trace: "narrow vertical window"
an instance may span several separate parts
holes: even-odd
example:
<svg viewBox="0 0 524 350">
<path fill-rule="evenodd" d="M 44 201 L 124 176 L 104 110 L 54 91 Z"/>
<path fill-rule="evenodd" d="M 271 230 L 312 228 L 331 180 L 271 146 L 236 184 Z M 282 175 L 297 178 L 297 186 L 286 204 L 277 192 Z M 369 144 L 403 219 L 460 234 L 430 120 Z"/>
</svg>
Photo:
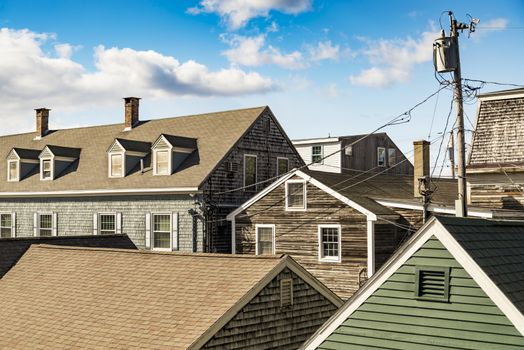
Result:
<svg viewBox="0 0 524 350">
<path fill-rule="evenodd" d="M 289 171 L 289 162 L 288 158 L 279 158 L 281 157 L 277 158 L 277 176 L 279 176 L 285 174 Z"/>
<path fill-rule="evenodd" d="M 257 157 L 253 155 L 244 155 L 244 184 L 246 192 L 256 192 L 257 172 Z"/>
<path fill-rule="evenodd" d="M 385 167 L 386 165 L 386 153 L 385 148 L 381 147 L 378 147 L 377 150 L 377 166 L 381 167 Z"/>
<path fill-rule="evenodd" d="M 322 163 L 323 154 L 322 146 L 320 145 L 315 145 L 317 146 L 312 146 L 312 162 L 315 163 Z"/>
<path fill-rule="evenodd" d="M 42 179 L 46 180 L 48 179 L 52 179 L 52 160 L 48 159 L 44 159 L 46 160 L 42 160 Z"/>
<path fill-rule="evenodd" d="M 9 161 L 8 164 L 8 181 L 17 181 L 19 180 L 18 161 Z"/>
<path fill-rule="evenodd" d="M 304 181 L 298 180 L 291 180 L 286 183 L 286 210 L 306 210 L 306 186 Z"/>
<path fill-rule="evenodd" d="M 170 151 L 168 150 L 158 150 L 160 151 L 156 151 L 156 162 L 155 167 L 157 176 L 158 175 L 169 175 L 169 157 Z"/>
<path fill-rule="evenodd" d="M 101 235 L 105 235 L 116 234 L 116 214 L 100 214 L 99 217 L 99 225 L 100 231 L 99 231 Z"/>
<path fill-rule="evenodd" d="M 341 241 L 340 230 L 341 229 L 340 225 L 319 225 L 319 259 L 322 261 L 341 262 L 341 249 L 340 245 Z"/>
<path fill-rule="evenodd" d="M 256 225 L 256 237 L 257 241 L 256 252 L 257 255 L 271 255 L 275 254 L 274 248 L 275 240 L 274 242 L 275 234 L 275 225 Z"/>
<path fill-rule="evenodd" d="M 0 238 L 8 238 L 12 237 L 12 214 L 8 213 L 10 214 L 0 214 Z"/>
<path fill-rule="evenodd" d="M 396 164 L 396 149 L 392 148 L 389 148 L 388 151 L 388 166 L 392 166 Z"/>
<path fill-rule="evenodd" d="M 166 250 L 170 250 L 171 246 L 171 215 L 167 214 L 153 214 L 153 249 Z"/>
<path fill-rule="evenodd" d="M 39 231 L 39 236 L 44 237 L 52 236 L 53 228 L 53 215 L 51 214 L 40 214 L 39 217 L 39 227 L 38 225 Z"/>
<path fill-rule="evenodd" d="M 123 175 L 123 155 L 121 154 L 111 154 L 111 177 L 122 177 Z"/>
</svg>

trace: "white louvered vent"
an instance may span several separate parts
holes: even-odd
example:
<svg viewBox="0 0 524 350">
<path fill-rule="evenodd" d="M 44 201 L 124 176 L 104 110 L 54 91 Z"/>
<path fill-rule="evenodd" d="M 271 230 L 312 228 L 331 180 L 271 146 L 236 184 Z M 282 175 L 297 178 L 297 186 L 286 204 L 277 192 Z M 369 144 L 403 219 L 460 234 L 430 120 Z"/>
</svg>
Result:
<svg viewBox="0 0 524 350">
<path fill-rule="evenodd" d="M 7 158 L 7 160 L 18 160 L 18 156 L 16 154 L 14 150 L 10 152 Z"/>
<path fill-rule="evenodd" d="M 157 149 L 166 149 L 170 148 L 170 146 L 163 138 L 158 141 L 154 148 Z"/>
<path fill-rule="evenodd" d="M 293 305 L 293 281 L 292 277 L 287 279 L 283 279 L 280 281 L 281 291 L 281 307 L 284 307 Z"/>
<path fill-rule="evenodd" d="M 427 267 L 419 267 L 416 272 L 416 297 L 423 299 L 445 301 L 449 301 L 449 268 Z"/>
<path fill-rule="evenodd" d="M 123 152 L 124 150 L 119 144 L 119 143 L 115 141 L 111 147 L 109 151 L 109 153 L 116 153 Z"/>
<path fill-rule="evenodd" d="M 47 148 L 41 153 L 40 158 L 52 158 L 53 156 L 53 155 L 49 149 Z"/>
</svg>

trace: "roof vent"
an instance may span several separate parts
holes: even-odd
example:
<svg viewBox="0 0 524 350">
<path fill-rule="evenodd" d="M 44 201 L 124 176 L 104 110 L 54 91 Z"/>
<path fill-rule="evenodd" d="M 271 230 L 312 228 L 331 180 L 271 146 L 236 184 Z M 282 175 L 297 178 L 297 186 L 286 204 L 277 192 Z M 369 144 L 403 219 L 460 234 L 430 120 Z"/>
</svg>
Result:
<svg viewBox="0 0 524 350">
<path fill-rule="evenodd" d="M 416 274 L 415 293 L 416 297 L 420 299 L 440 301 L 449 301 L 449 277 L 450 271 L 449 267 L 416 267 Z"/>
<path fill-rule="evenodd" d="M 291 278 L 286 278 L 288 279 L 283 279 L 280 281 L 281 291 L 281 307 L 284 307 L 293 305 L 293 279 Z"/>
</svg>

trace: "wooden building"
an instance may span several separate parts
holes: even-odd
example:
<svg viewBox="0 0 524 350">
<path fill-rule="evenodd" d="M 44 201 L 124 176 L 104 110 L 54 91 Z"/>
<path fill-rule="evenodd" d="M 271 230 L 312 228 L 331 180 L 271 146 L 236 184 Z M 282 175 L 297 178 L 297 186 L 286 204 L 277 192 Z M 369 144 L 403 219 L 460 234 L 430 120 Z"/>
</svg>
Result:
<svg viewBox="0 0 524 350">
<path fill-rule="evenodd" d="M 306 164 L 312 164 L 308 167 L 312 170 L 337 173 L 345 173 L 355 171 L 384 172 L 391 174 L 413 175 L 413 165 L 408 161 L 403 153 L 386 133 L 376 133 L 371 135 L 355 135 L 335 137 L 292 140 L 293 144 Z M 341 149 L 343 151 L 333 154 Z"/>
<path fill-rule="evenodd" d="M 432 219 L 420 230 L 327 322 L 302 346 L 301 350 L 324 349 L 364 349 L 368 350 L 397 349 L 441 350 L 446 349 L 481 350 L 515 350 L 524 348 L 524 221 L 494 221 L 482 219 L 439 217 Z"/>
<path fill-rule="evenodd" d="M 11 270 L 0 281 L 0 322 L 2 329 L 0 349 L 162 349 L 296 349 L 343 304 L 340 299 L 288 256 L 266 257 L 254 257 L 213 254 L 158 252 L 135 250 L 62 247 L 46 245 L 33 245 Z"/>
<path fill-rule="evenodd" d="M 509 209 L 521 211 L 524 218 L 524 89 L 520 88 L 484 94 L 479 96 L 477 119 L 467 170 L 469 201 L 472 205 L 504 210 Z"/>
</svg>

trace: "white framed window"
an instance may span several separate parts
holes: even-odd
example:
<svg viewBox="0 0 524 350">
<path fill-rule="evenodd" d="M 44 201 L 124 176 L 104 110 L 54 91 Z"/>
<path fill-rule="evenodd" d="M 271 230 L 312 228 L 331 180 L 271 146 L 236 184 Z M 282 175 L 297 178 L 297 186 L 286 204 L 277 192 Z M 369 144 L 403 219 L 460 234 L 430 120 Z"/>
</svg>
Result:
<svg viewBox="0 0 524 350">
<path fill-rule="evenodd" d="M 57 235 L 57 213 L 35 213 L 34 220 L 34 230 L 35 236 L 46 237 L 53 236 Z"/>
<path fill-rule="evenodd" d="M 244 154 L 244 190 L 247 192 L 256 192 L 257 172 L 257 155 Z"/>
<path fill-rule="evenodd" d="M 114 153 L 109 155 L 109 176 L 112 177 L 124 177 L 124 169 L 125 165 L 124 158 L 124 154 L 120 153 Z"/>
<path fill-rule="evenodd" d="M 155 150 L 154 153 L 155 157 L 154 164 L 155 175 L 170 175 L 170 164 L 171 160 L 170 158 L 171 150 L 165 149 L 161 149 L 163 150 Z"/>
<path fill-rule="evenodd" d="M 337 224 L 326 224 L 324 225 L 319 225 L 318 228 L 319 250 L 319 261 L 324 262 L 341 262 L 341 226 Z"/>
<path fill-rule="evenodd" d="M 323 162 L 322 157 L 323 159 L 323 149 L 322 145 L 313 145 L 311 149 L 312 155 L 312 159 L 311 157 L 313 163 L 318 163 L 322 164 Z"/>
<path fill-rule="evenodd" d="M 256 224 L 255 229 L 256 227 L 256 255 L 275 255 L 275 224 Z"/>
<path fill-rule="evenodd" d="M 288 180 L 285 184 L 285 206 L 287 211 L 305 211 L 307 208 L 307 197 L 306 184 L 305 180 Z"/>
<path fill-rule="evenodd" d="M 280 176 L 287 173 L 289 170 L 289 159 L 284 157 L 277 157 L 277 176 Z"/>
<path fill-rule="evenodd" d="M 388 166 L 392 166 L 396 164 L 396 149 L 394 148 L 388 148 Z"/>
<path fill-rule="evenodd" d="M 20 167 L 20 162 L 17 160 L 8 160 L 8 181 L 19 181 Z"/>
<path fill-rule="evenodd" d="M 0 238 L 8 238 L 15 237 L 15 213 L 0 213 Z"/>
<path fill-rule="evenodd" d="M 41 180 L 52 180 L 53 178 L 53 171 L 54 173 L 53 164 L 53 160 L 51 159 L 41 159 Z"/>
<path fill-rule="evenodd" d="M 171 224 L 171 214 L 152 214 L 152 248 L 156 250 L 171 250 L 172 245 L 171 240 L 171 235 L 172 231 Z"/>
<path fill-rule="evenodd" d="M 386 149 L 383 147 L 377 147 L 377 166 L 380 167 L 385 167 L 386 165 Z"/>
<path fill-rule="evenodd" d="M 103 214 L 99 214 L 99 231 L 100 235 L 105 235 L 116 234 L 117 230 L 117 216 L 115 213 L 111 214 L 107 214 L 101 213 Z"/>
</svg>

